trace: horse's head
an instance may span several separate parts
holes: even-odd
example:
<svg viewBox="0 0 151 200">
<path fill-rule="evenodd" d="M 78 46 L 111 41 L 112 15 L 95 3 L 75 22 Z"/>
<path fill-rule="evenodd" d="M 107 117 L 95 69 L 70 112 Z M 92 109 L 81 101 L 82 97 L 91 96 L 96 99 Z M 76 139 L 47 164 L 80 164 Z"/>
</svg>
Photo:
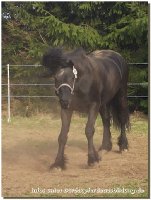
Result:
<svg viewBox="0 0 151 200">
<path fill-rule="evenodd" d="M 70 105 L 72 97 L 74 91 L 75 81 L 77 77 L 77 72 L 71 59 L 65 54 L 63 54 L 62 49 L 58 48 L 54 48 L 52 49 L 48 49 L 48 51 L 43 55 L 42 64 L 48 69 L 49 73 L 49 75 L 54 77 L 55 79 L 55 88 L 56 94 L 59 98 L 60 102 L 62 108 L 66 109 L 70 107 Z"/>
<path fill-rule="evenodd" d="M 74 93 L 75 86 L 75 82 L 77 77 L 77 70 L 73 67 L 62 68 L 58 70 L 55 76 L 55 90 L 56 94 L 59 98 L 60 103 L 62 108 L 66 109 L 70 107 L 71 99 L 72 101 L 72 96 Z"/>
</svg>

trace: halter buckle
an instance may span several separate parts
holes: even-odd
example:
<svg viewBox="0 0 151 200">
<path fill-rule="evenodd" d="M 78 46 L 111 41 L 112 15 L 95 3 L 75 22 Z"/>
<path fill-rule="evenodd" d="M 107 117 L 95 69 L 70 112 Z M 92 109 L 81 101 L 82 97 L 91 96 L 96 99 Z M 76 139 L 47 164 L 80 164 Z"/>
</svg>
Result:
<svg viewBox="0 0 151 200">
<path fill-rule="evenodd" d="M 73 73 L 75 77 L 76 79 L 77 77 L 77 70 L 73 65 Z"/>
</svg>

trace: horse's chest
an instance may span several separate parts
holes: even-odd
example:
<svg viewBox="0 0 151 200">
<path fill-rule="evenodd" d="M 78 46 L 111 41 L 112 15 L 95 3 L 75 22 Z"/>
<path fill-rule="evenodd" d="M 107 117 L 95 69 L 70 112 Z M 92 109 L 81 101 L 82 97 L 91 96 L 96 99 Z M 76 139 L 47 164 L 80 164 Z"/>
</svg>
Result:
<svg viewBox="0 0 151 200">
<path fill-rule="evenodd" d="M 80 98 L 82 97 L 78 96 L 74 96 L 72 100 L 71 105 L 74 111 L 75 110 L 81 112 L 88 112 L 89 108 L 89 107 L 91 103 L 87 97 Z"/>
</svg>

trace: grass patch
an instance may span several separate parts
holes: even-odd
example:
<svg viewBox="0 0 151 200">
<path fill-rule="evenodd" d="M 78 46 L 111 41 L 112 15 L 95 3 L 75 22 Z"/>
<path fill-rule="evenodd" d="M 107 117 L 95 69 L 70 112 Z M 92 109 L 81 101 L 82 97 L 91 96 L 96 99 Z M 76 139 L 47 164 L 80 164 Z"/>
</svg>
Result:
<svg viewBox="0 0 151 200">
<path fill-rule="evenodd" d="M 51 114 L 49 115 L 39 115 L 33 116 L 29 118 L 23 117 L 12 117 L 10 124 L 7 123 L 7 121 L 6 117 L 2 118 L 2 126 L 5 127 L 9 127 L 13 126 L 21 128 L 21 127 L 25 127 L 31 130 L 32 129 L 42 128 L 44 131 L 44 128 L 53 129 L 57 128 L 60 129 L 61 125 L 60 115 L 55 115 Z M 130 120 L 131 124 L 131 128 L 130 133 L 133 134 L 145 135 L 148 134 L 148 122 L 147 118 L 133 115 L 132 114 Z M 80 130 L 84 132 L 86 123 L 87 121 L 87 117 L 84 115 L 82 115 L 74 114 L 72 118 L 71 124 L 71 128 L 77 128 L 77 124 Z M 101 116 L 98 116 L 95 125 L 96 131 L 98 131 L 101 133 L 103 129 L 102 121 L 100 117 Z M 116 130 L 112 125 L 111 127 L 111 131 L 113 134 L 117 134 L 118 130 Z"/>
</svg>

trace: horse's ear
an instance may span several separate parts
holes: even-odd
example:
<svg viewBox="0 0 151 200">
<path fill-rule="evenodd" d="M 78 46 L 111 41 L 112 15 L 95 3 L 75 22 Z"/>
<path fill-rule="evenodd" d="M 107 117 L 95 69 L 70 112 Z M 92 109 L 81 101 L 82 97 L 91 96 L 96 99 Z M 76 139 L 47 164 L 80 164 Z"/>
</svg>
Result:
<svg viewBox="0 0 151 200">
<path fill-rule="evenodd" d="M 74 65 L 75 64 L 71 61 L 73 60 L 67 60 L 67 67 L 71 67 L 71 69 Z"/>
</svg>

